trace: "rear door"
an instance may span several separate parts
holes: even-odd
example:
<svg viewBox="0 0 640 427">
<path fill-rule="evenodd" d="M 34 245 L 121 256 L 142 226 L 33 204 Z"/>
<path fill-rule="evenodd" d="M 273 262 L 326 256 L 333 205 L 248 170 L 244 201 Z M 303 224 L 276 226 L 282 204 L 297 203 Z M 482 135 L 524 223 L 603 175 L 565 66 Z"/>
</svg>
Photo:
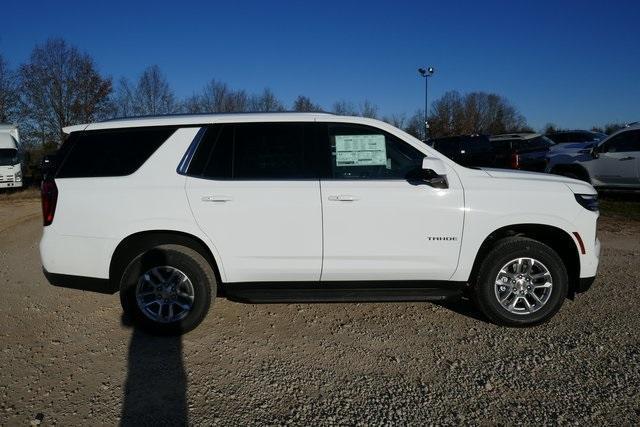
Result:
<svg viewBox="0 0 640 427">
<path fill-rule="evenodd" d="M 409 182 L 406 178 L 408 172 L 420 167 L 425 154 L 409 144 L 392 135 L 374 127 L 348 124 L 331 123 L 326 126 L 325 140 L 328 162 L 328 174 L 321 180 L 324 239 L 323 281 L 362 280 L 448 280 L 456 269 L 461 239 L 463 220 L 463 192 L 456 175 L 452 172 L 449 176 L 449 189 L 440 189 Z"/>
<path fill-rule="evenodd" d="M 599 153 L 599 157 L 592 162 L 593 174 L 594 178 L 603 185 L 630 187 L 640 185 L 640 130 L 630 130 L 618 134 L 607 140 L 600 146 Z"/>
<path fill-rule="evenodd" d="M 244 123 L 213 126 L 208 129 L 189 167 L 186 189 L 192 211 L 200 227 L 212 241 L 221 257 L 227 282 L 304 281 L 319 281 L 322 258 L 322 226 L 319 179 L 317 174 L 314 125 L 310 123 Z"/>
</svg>

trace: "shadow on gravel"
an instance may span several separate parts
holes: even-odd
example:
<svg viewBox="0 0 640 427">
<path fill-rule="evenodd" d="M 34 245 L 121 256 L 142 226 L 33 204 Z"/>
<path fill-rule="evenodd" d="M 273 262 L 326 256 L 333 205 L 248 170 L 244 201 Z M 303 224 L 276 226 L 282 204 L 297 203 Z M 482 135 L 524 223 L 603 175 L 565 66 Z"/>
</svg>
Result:
<svg viewBox="0 0 640 427">
<path fill-rule="evenodd" d="M 152 336 L 133 326 L 133 331 L 129 347 L 128 358 L 128 369 L 125 387 L 121 418 L 121 425 L 125 426 L 152 425 L 188 425 L 188 413 L 186 392 L 187 382 L 182 357 L 182 350 L 181 337 L 164 337 Z M 127 326 L 132 326 L 128 318 L 123 316 L 122 323 Z"/>
<path fill-rule="evenodd" d="M 457 299 L 452 299 L 437 303 L 436 304 L 442 307 L 459 314 L 485 323 L 491 323 L 475 306 L 469 299 L 465 298 L 459 298 Z"/>
</svg>

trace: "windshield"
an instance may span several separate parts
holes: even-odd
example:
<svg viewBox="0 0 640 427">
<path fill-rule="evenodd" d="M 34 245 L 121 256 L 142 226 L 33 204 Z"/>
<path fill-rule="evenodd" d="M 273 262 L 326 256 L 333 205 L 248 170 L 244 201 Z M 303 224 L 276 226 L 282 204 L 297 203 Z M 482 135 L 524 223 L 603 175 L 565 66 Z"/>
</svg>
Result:
<svg viewBox="0 0 640 427">
<path fill-rule="evenodd" d="M 17 150 L 9 148 L 10 149 L 0 149 L 0 166 L 5 166 L 14 165 L 19 163 Z"/>
</svg>

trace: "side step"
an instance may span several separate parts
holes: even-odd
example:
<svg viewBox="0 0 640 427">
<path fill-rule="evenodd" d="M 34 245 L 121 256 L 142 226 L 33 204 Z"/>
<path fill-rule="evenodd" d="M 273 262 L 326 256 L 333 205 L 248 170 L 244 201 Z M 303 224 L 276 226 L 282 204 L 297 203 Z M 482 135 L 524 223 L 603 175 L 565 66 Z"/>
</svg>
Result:
<svg viewBox="0 0 640 427">
<path fill-rule="evenodd" d="M 391 282 L 380 283 L 374 282 L 339 282 L 309 283 L 292 282 L 290 283 L 242 283 L 228 284 L 223 287 L 220 294 L 230 300 L 245 303 L 316 303 L 339 302 L 408 302 L 439 301 L 462 296 L 464 283 L 456 282 L 400 282 L 395 285 Z"/>
</svg>

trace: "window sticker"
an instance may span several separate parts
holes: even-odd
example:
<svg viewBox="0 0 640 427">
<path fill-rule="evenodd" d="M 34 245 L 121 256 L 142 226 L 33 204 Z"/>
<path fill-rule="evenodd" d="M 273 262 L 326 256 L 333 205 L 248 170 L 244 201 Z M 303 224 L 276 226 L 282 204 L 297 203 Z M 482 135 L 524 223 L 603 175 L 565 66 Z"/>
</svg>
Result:
<svg viewBox="0 0 640 427">
<path fill-rule="evenodd" d="M 336 161 L 336 167 L 355 166 L 387 166 L 387 161 L 385 139 L 385 135 L 335 135 Z"/>
</svg>

